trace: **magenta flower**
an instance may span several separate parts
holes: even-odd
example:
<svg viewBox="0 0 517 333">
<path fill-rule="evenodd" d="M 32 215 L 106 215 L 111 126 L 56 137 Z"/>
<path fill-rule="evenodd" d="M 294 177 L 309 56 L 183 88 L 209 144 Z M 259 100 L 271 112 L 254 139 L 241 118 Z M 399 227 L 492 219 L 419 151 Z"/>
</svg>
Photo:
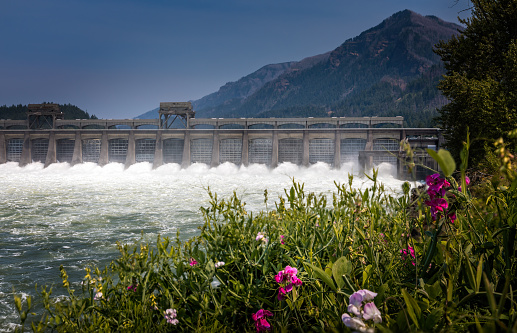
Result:
<svg viewBox="0 0 517 333">
<path fill-rule="evenodd" d="M 136 292 L 138 284 L 134 285 L 131 285 L 127 287 L 127 290 L 130 291 Z"/>
<path fill-rule="evenodd" d="M 278 272 L 275 278 L 276 282 L 282 285 L 276 298 L 280 301 L 284 299 L 287 293 L 291 292 L 294 286 L 302 286 L 302 281 L 296 276 L 297 272 L 297 269 L 289 266 L 286 266 L 284 270 Z"/>
<path fill-rule="evenodd" d="M 450 183 L 445 179 L 441 178 L 439 174 L 432 174 L 434 175 L 427 176 L 426 179 L 426 184 L 428 185 L 428 189 L 427 192 L 431 199 L 433 199 L 437 197 L 442 197 L 445 195 L 447 186 L 448 187 L 450 187 Z"/>
<path fill-rule="evenodd" d="M 431 210 L 431 215 L 433 220 L 436 220 L 438 213 L 443 213 L 447 210 L 448 206 L 448 201 L 442 198 L 433 198 L 435 199 L 425 201 L 426 205 L 430 206 Z"/>
<path fill-rule="evenodd" d="M 406 260 L 406 259 L 409 255 L 411 258 L 415 258 L 415 252 L 413 247 L 409 246 L 407 247 L 409 248 L 400 250 L 402 260 Z M 412 265 L 414 266 L 416 265 L 414 261 L 412 261 Z"/>
<path fill-rule="evenodd" d="M 199 263 L 193 258 L 191 258 L 189 264 L 190 266 L 194 266 L 195 265 Z"/>
<path fill-rule="evenodd" d="M 281 243 L 282 245 L 285 244 L 284 239 L 284 235 L 280 235 Z"/>
<path fill-rule="evenodd" d="M 466 185 L 469 185 L 470 184 L 470 180 L 468 176 L 467 177 L 466 175 L 465 180 Z M 458 192 L 459 190 L 461 193 L 462 189 L 460 185 L 458 188 Z"/>
<path fill-rule="evenodd" d="M 271 329 L 270 325 L 267 321 L 267 317 L 272 317 L 273 315 L 270 311 L 261 309 L 254 314 L 252 314 L 252 318 L 255 322 L 255 327 L 256 325 L 257 332 L 267 331 Z"/>
</svg>

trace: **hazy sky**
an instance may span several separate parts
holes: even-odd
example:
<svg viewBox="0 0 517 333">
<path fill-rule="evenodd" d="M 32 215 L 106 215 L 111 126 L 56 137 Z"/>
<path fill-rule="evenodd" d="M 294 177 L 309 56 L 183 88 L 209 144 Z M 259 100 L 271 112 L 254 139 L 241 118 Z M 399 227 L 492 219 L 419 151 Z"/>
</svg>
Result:
<svg viewBox="0 0 517 333">
<path fill-rule="evenodd" d="M 470 15 L 468 0 L 424 0 L 123 0 L 0 0 L 0 105 L 52 102 L 63 104 L 71 103 L 101 118 L 132 118 L 159 106 L 160 102 L 194 100 L 216 91 L 227 82 L 235 81 L 267 64 L 298 60 L 332 50 L 348 39 L 354 37 L 400 10 L 409 9 L 423 15 L 435 15 L 447 21 L 458 23 L 458 15 L 464 18 Z"/>
</svg>

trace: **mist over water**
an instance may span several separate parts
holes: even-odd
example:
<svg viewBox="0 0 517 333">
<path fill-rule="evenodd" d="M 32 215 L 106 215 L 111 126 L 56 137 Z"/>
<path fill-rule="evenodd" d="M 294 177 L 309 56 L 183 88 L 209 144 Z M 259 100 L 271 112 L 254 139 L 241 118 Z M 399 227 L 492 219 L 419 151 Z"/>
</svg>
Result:
<svg viewBox="0 0 517 333">
<path fill-rule="evenodd" d="M 361 189 L 372 184 L 366 177 L 358 175 L 358 167 L 352 164 L 345 164 L 339 169 L 333 169 L 321 162 L 307 168 L 285 163 L 272 170 L 263 165 L 237 166 L 227 163 L 212 169 L 203 164 L 194 164 L 183 170 L 176 164 L 167 164 L 153 170 L 151 163 L 138 163 L 125 170 L 122 164 L 112 163 L 102 167 L 92 163 L 80 164 L 72 167 L 67 163 L 52 164 L 45 169 L 41 163 L 33 163 L 21 168 L 17 163 L 10 162 L 0 166 L 0 332 L 13 330 L 9 323 L 18 322 L 12 294 L 13 290 L 24 295 L 38 295 L 33 286 L 54 285 L 54 295 L 60 293 L 61 280 L 59 274 L 59 266 L 64 265 L 72 283 L 79 283 L 85 274 L 84 267 L 94 264 L 102 267 L 117 257 L 116 242 L 131 243 L 143 236 L 146 241 L 155 242 L 158 235 L 174 237 L 179 229 L 181 238 L 186 239 L 199 233 L 197 227 L 203 223 L 199 208 L 209 206 L 208 188 L 220 198 L 227 198 L 235 191 L 246 204 L 247 211 L 264 210 L 264 189 L 269 192 L 269 208 L 291 186 L 293 177 L 296 182 L 304 183 L 306 191 L 329 194 L 335 191 L 335 183 L 348 183 L 348 173 L 354 174 L 354 186 Z M 396 167 L 388 164 L 381 164 L 378 168 L 380 181 L 395 192 L 399 192 L 403 182 L 395 178 Z"/>
</svg>

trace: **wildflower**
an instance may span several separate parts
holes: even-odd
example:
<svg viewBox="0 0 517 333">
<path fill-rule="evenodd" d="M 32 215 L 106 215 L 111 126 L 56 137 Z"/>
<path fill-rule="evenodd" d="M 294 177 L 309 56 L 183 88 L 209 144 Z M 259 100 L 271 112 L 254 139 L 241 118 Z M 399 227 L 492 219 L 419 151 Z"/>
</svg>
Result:
<svg viewBox="0 0 517 333">
<path fill-rule="evenodd" d="M 266 234 L 263 232 L 259 232 L 256 237 L 256 241 L 261 241 L 267 243 L 268 239 L 267 241 Z"/>
<path fill-rule="evenodd" d="M 136 292 L 138 284 L 134 284 L 136 285 L 131 285 L 127 287 L 127 290 L 130 291 Z"/>
<path fill-rule="evenodd" d="M 286 266 L 284 270 L 278 272 L 275 278 L 276 282 L 280 284 L 281 287 L 277 296 L 278 301 L 284 300 L 287 293 L 291 292 L 294 286 L 302 286 L 302 281 L 295 275 L 298 273 L 297 269 L 289 266 Z"/>
<path fill-rule="evenodd" d="M 100 291 L 96 293 L 94 297 L 94 300 L 99 300 L 103 298 L 103 293 Z"/>
<path fill-rule="evenodd" d="M 431 215 L 433 220 L 436 220 L 438 214 L 446 211 L 448 207 L 448 203 L 445 199 L 441 198 L 434 198 L 433 200 L 429 200 L 425 201 L 425 204 L 431 207 Z"/>
<path fill-rule="evenodd" d="M 195 265 L 199 263 L 193 258 L 191 258 L 189 264 L 190 266 L 194 266 Z"/>
<path fill-rule="evenodd" d="M 469 185 L 470 183 L 470 178 L 467 176 L 465 176 L 465 181 L 466 185 Z M 458 192 L 459 190 L 461 193 L 462 189 L 460 185 L 458 188 Z"/>
<path fill-rule="evenodd" d="M 215 268 L 218 268 L 225 265 L 225 262 L 221 261 L 219 262 L 218 262 L 214 264 Z"/>
<path fill-rule="evenodd" d="M 370 291 L 366 289 L 362 289 L 352 294 L 349 299 L 348 312 L 355 316 L 352 316 L 347 313 L 343 313 L 341 318 L 346 327 L 362 332 L 374 332 L 374 327 L 369 327 L 367 321 L 373 321 L 373 323 L 379 323 L 383 321 L 380 312 L 372 301 L 377 295 L 377 293 Z"/>
<path fill-rule="evenodd" d="M 415 258 L 415 252 L 413 247 L 409 246 L 407 247 L 409 248 L 400 250 L 402 260 L 406 260 L 407 257 L 410 256 L 413 258 Z M 414 261 L 412 261 L 412 265 L 414 266 L 416 265 Z"/>
<path fill-rule="evenodd" d="M 165 318 L 167 322 L 167 323 L 171 324 L 176 325 L 180 322 L 178 321 L 180 320 L 176 319 L 177 313 L 176 309 L 168 309 L 164 312 L 165 314 Z"/>
<path fill-rule="evenodd" d="M 363 319 L 368 320 L 372 320 L 375 322 L 373 323 L 378 323 L 382 322 L 382 318 L 380 312 L 373 302 L 371 302 L 364 305 L 363 318 Z"/>
<path fill-rule="evenodd" d="M 284 235 L 280 235 L 281 243 L 283 246 L 285 244 L 284 237 Z"/>
<path fill-rule="evenodd" d="M 273 315 L 270 311 L 261 309 L 254 314 L 252 314 L 252 318 L 255 322 L 255 327 L 256 325 L 257 332 L 267 331 L 271 329 L 270 325 L 267 321 L 267 317 L 272 317 Z"/>
<path fill-rule="evenodd" d="M 360 318 L 356 317 L 352 317 L 348 314 L 344 313 L 342 316 L 342 320 L 345 325 L 346 326 L 350 328 L 362 331 L 366 330 L 366 326 L 365 324 Z"/>
<path fill-rule="evenodd" d="M 428 185 L 428 189 L 427 192 L 431 199 L 433 199 L 437 197 L 442 197 L 444 196 L 446 192 L 446 188 L 450 186 L 450 184 L 446 179 L 439 177 L 441 176 L 437 173 L 426 177 L 426 184 Z"/>
</svg>

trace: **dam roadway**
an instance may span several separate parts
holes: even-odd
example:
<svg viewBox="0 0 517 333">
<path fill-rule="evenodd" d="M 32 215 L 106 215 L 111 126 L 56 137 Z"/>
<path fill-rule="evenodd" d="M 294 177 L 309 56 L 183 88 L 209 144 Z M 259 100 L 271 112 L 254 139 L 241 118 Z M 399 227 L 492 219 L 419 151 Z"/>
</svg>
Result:
<svg viewBox="0 0 517 333">
<path fill-rule="evenodd" d="M 400 140 L 407 140 L 416 151 L 423 164 L 432 167 L 437 167 L 425 152 L 426 148 L 439 149 L 443 141 L 438 128 L 403 128 L 403 117 L 340 117 L 308 118 L 185 118 L 184 128 L 170 128 L 164 124 L 163 119 L 86 119 L 76 120 L 52 119 L 48 128 L 31 126 L 30 120 L 0 120 L 0 163 L 17 162 L 21 166 L 38 161 L 48 165 L 58 162 L 67 162 L 73 165 L 84 162 L 93 162 L 103 165 L 112 162 L 124 163 L 126 167 L 138 162 L 151 162 L 155 168 L 165 163 L 177 163 L 185 167 L 193 163 L 204 163 L 213 167 L 225 162 L 241 165 L 260 163 L 273 167 L 285 162 L 306 166 L 318 162 L 325 162 L 336 168 L 347 162 L 359 162 L 365 169 L 382 162 L 397 164 L 400 173 L 404 172 L 405 152 L 400 149 Z"/>
</svg>

